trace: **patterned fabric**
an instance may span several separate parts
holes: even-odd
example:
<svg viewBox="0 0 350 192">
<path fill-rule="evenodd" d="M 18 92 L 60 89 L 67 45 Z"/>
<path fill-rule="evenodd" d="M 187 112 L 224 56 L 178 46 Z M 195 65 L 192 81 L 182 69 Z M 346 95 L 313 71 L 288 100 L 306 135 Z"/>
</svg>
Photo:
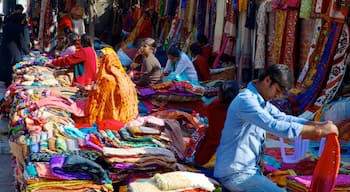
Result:
<svg viewBox="0 0 350 192">
<path fill-rule="evenodd" d="M 295 61 L 296 57 L 295 53 L 296 49 L 295 43 L 296 31 L 296 27 L 298 19 L 298 10 L 287 10 L 287 15 L 283 40 L 283 47 L 282 47 L 280 63 L 286 64 L 292 72 L 292 74 L 294 74 L 295 66 Z"/>
<path fill-rule="evenodd" d="M 269 1 L 264 1 L 260 4 L 256 19 L 257 21 L 257 34 L 256 49 L 254 61 L 254 68 L 257 69 L 261 69 L 265 68 L 266 64 L 266 44 L 267 26 L 268 20 L 266 7 L 268 2 Z"/>
<path fill-rule="evenodd" d="M 286 22 L 287 15 L 287 11 L 283 10 L 276 10 L 276 17 L 277 19 L 274 28 L 274 37 L 272 50 L 272 63 L 280 63 L 281 52 L 285 26 Z"/>
<path fill-rule="evenodd" d="M 315 50 L 317 46 L 316 45 L 319 35 L 321 32 L 322 20 L 320 19 L 316 19 L 316 23 L 314 29 L 313 36 L 312 34 L 312 39 L 310 44 L 311 44 L 307 58 L 307 59 L 301 72 L 300 73 L 297 81 L 296 84 L 297 87 L 300 87 L 300 84 L 303 82 L 306 75 L 309 69 L 310 63 L 309 65 L 311 56 Z"/>
<path fill-rule="evenodd" d="M 342 31 L 340 38 L 339 37 L 336 53 L 334 57 L 333 56 L 332 66 L 326 85 L 323 89 L 320 96 L 315 101 L 314 105 L 308 108 L 311 112 L 315 112 L 323 106 L 331 101 L 337 92 L 341 84 L 345 74 L 346 66 L 345 59 L 348 54 L 350 38 L 349 37 L 349 25 L 345 24 Z"/>
<path fill-rule="evenodd" d="M 302 18 L 309 19 L 311 15 L 312 9 L 313 3 L 312 5 L 312 0 L 301 0 L 300 12 L 299 13 L 299 18 Z"/>
<path fill-rule="evenodd" d="M 348 14 L 348 10 L 349 2 L 348 0 L 336 0 L 338 1 L 332 0 L 329 6 L 328 11 L 330 19 L 341 22 L 343 23 L 345 20 Z"/>
<path fill-rule="evenodd" d="M 293 106 L 294 111 L 304 110 L 308 106 L 312 105 L 320 91 L 324 82 L 327 77 L 329 68 L 331 62 L 331 58 L 334 56 L 340 34 L 342 30 L 342 24 L 336 23 L 335 22 L 331 23 L 325 22 L 324 29 L 328 28 L 328 33 L 324 38 L 326 39 L 324 48 L 320 54 L 321 56 L 318 61 L 314 69 L 311 73 L 312 77 L 310 87 L 304 92 L 296 96 L 292 96 L 288 98 L 291 102 Z M 322 37 L 318 38 L 322 40 Z M 320 44 L 320 48 L 321 46 L 323 44 Z"/>
</svg>

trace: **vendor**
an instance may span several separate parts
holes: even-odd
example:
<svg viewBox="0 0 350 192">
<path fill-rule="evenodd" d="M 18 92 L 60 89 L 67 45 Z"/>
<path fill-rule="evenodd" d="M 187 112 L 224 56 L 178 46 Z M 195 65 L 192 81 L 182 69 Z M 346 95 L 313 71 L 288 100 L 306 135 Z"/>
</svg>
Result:
<svg viewBox="0 0 350 192">
<path fill-rule="evenodd" d="M 68 66 L 74 65 L 74 74 L 73 85 L 76 86 L 87 86 L 92 85 L 93 81 L 97 80 L 96 79 L 97 60 L 96 55 L 96 54 L 92 46 L 92 41 L 90 37 L 84 34 L 81 38 L 81 42 L 82 48 L 76 51 L 74 54 L 54 60 L 53 61 L 46 64 L 44 65 L 47 66 L 53 66 L 57 67 Z"/>
<path fill-rule="evenodd" d="M 150 38 L 145 38 L 142 43 L 139 51 L 142 56 L 143 56 L 141 68 L 141 76 L 139 80 L 135 81 L 135 84 L 139 86 L 145 86 L 161 82 L 161 67 L 160 63 L 156 57 L 155 58 L 154 52 L 156 48 L 156 42 L 154 39 Z"/>
<path fill-rule="evenodd" d="M 64 50 L 60 53 L 60 56 L 63 57 L 74 54 L 76 50 L 76 44 L 79 38 L 77 34 L 73 33 L 69 33 L 71 34 L 68 34 L 66 40 L 67 40 L 66 43 Z"/>
<path fill-rule="evenodd" d="M 172 46 L 168 49 L 167 54 L 168 60 L 165 67 L 164 71 L 163 71 L 165 76 L 167 76 L 166 81 L 172 80 L 176 80 L 180 81 L 185 80 L 189 81 L 192 83 L 198 83 L 198 76 L 193 64 L 187 55 L 179 50 L 176 46 Z"/>
</svg>

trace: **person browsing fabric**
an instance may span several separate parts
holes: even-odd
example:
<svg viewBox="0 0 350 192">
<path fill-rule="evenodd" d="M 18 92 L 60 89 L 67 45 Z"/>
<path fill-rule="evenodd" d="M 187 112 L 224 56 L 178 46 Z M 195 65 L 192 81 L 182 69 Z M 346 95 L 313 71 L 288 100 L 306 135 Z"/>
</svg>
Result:
<svg viewBox="0 0 350 192">
<path fill-rule="evenodd" d="M 145 86 L 161 82 L 161 65 L 158 60 L 155 56 L 154 53 L 156 46 L 156 42 L 154 39 L 150 38 L 145 38 L 142 43 L 139 51 L 140 53 L 143 57 L 143 59 L 141 67 L 141 75 L 140 80 L 136 81 L 135 82 L 136 85 L 141 86 Z"/>
<path fill-rule="evenodd" d="M 165 76 L 167 76 L 166 81 L 173 80 L 177 80 L 181 81 L 185 80 L 189 81 L 193 83 L 197 83 L 198 82 L 198 78 L 197 73 L 193 65 L 193 64 L 187 55 L 179 50 L 176 46 L 171 46 L 167 51 L 167 55 L 168 59 L 165 67 L 163 72 Z"/>
<path fill-rule="evenodd" d="M 63 67 L 64 66 L 74 66 L 74 74 L 73 85 L 76 86 L 87 86 L 92 85 L 93 81 L 97 80 L 96 79 L 97 61 L 96 54 L 92 46 L 92 42 L 91 38 L 87 35 L 83 35 L 81 38 L 81 42 L 82 48 L 78 50 L 73 54 L 68 56 L 59 58 L 50 62 L 46 63 L 45 66 Z"/>
<path fill-rule="evenodd" d="M 202 54 L 202 50 L 199 44 L 197 43 L 193 43 L 190 47 L 191 57 L 192 55 L 192 61 L 194 65 L 197 72 L 199 81 L 206 81 L 211 79 L 209 66 L 207 60 L 204 56 L 200 55 Z"/>
<path fill-rule="evenodd" d="M 338 128 L 331 122 L 315 122 L 285 114 L 269 102 L 272 99 L 278 98 L 285 92 L 291 88 L 293 84 L 293 75 L 287 66 L 282 64 L 274 64 L 267 68 L 265 72 L 260 75 L 258 79 L 253 81 L 248 84 L 247 88 L 240 92 L 231 103 L 228 109 L 226 119 L 222 133 L 220 143 L 216 152 L 217 155 L 214 170 L 214 175 L 221 183 L 224 187 L 230 191 L 285 191 L 261 174 L 259 163 L 263 153 L 266 132 L 269 132 L 280 137 L 289 138 L 294 138 L 300 135 L 304 138 L 321 137 L 333 133 L 338 135 Z"/>
</svg>

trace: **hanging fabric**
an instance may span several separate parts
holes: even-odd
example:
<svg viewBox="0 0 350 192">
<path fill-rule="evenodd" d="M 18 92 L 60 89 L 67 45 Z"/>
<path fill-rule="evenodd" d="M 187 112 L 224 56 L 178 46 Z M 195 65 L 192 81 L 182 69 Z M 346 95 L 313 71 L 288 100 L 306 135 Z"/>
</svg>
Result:
<svg viewBox="0 0 350 192">
<path fill-rule="evenodd" d="M 257 34 L 256 49 L 254 61 L 254 68 L 257 69 L 264 69 L 266 65 L 266 53 L 267 55 L 266 46 L 267 26 L 268 20 L 267 11 L 266 7 L 269 1 L 263 1 L 260 5 L 258 10 L 257 19 Z"/>
<path fill-rule="evenodd" d="M 316 111 L 326 104 L 330 102 L 334 97 L 338 91 L 339 88 L 343 81 L 344 75 L 345 77 L 346 65 L 345 60 L 348 55 L 349 51 L 349 45 L 350 41 L 349 34 L 350 36 L 349 30 L 349 26 L 345 23 L 343 27 L 342 33 L 338 41 L 338 43 L 336 53 L 332 60 L 332 65 L 328 78 L 326 85 L 323 89 L 319 97 L 318 97 L 313 105 L 307 108 L 307 112 L 312 113 L 312 117 Z"/>
<path fill-rule="evenodd" d="M 205 25 L 206 17 L 206 8 L 207 0 L 198 0 L 197 7 L 198 12 L 197 15 L 196 20 L 197 26 L 197 30 L 199 34 L 204 34 Z"/>
<path fill-rule="evenodd" d="M 231 56 L 234 56 L 235 54 L 234 48 L 235 44 L 236 30 L 236 15 L 232 7 L 232 1 L 228 1 L 228 3 L 226 3 L 225 8 L 226 13 L 225 14 L 224 35 L 230 37 L 232 37 L 231 42 L 230 40 L 225 48 L 224 53 Z"/>
<path fill-rule="evenodd" d="M 292 104 L 293 110 L 296 112 L 305 110 L 308 107 L 312 105 L 319 94 L 323 84 L 328 76 L 329 67 L 330 67 L 331 60 L 334 56 L 337 47 L 337 43 L 340 35 L 342 31 L 342 24 L 334 22 L 328 22 L 326 21 L 321 32 L 326 34 L 324 42 L 324 49 L 320 50 L 320 57 L 316 59 L 319 61 L 315 63 L 314 71 L 310 71 L 311 73 L 310 85 L 307 90 L 298 95 L 289 97 L 288 99 Z"/>
<path fill-rule="evenodd" d="M 213 48 L 213 52 L 219 52 L 220 50 L 220 46 L 222 41 L 224 21 L 224 11 L 216 11 L 216 19 L 215 26 L 214 39 Z M 218 0 L 217 2 L 216 0 L 216 9 L 219 10 L 225 10 L 225 5 L 226 1 L 221 0 L 223 1 Z"/>
<path fill-rule="evenodd" d="M 283 41 L 284 32 L 286 21 L 287 15 L 287 11 L 279 9 L 277 9 L 276 12 L 276 22 L 274 26 L 274 35 L 273 46 L 271 51 L 272 57 L 272 63 L 276 64 L 279 63 L 280 63 L 281 52 Z"/>
<path fill-rule="evenodd" d="M 293 75 L 295 75 L 295 71 L 296 51 L 296 41 L 295 36 L 296 38 L 296 32 L 298 17 L 298 10 L 285 10 L 287 13 L 285 29 L 284 31 L 283 44 L 281 52 L 281 58 L 279 63 L 281 63 L 287 65 L 292 72 Z"/>
</svg>

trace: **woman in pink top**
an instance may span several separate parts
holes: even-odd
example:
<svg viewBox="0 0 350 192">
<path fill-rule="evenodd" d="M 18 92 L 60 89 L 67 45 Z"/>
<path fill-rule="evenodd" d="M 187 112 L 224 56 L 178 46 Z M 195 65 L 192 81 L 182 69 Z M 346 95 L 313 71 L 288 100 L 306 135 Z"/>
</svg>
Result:
<svg viewBox="0 0 350 192">
<path fill-rule="evenodd" d="M 92 82 L 96 80 L 97 67 L 97 61 L 96 54 L 92 46 L 92 41 L 90 37 L 84 34 L 81 38 L 81 43 L 82 49 L 78 50 L 73 54 L 68 56 L 59 58 L 51 62 L 46 64 L 45 66 L 53 66 L 58 67 L 69 66 L 73 66 L 74 68 L 74 74 L 73 85 L 76 86 L 85 86 L 92 85 Z"/>
<path fill-rule="evenodd" d="M 68 46 L 65 50 L 60 53 L 60 56 L 63 57 L 74 54 L 76 50 L 76 45 L 78 38 L 79 38 L 77 34 L 73 33 L 69 33 L 67 36 L 67 46 Z"/>
</svg>

